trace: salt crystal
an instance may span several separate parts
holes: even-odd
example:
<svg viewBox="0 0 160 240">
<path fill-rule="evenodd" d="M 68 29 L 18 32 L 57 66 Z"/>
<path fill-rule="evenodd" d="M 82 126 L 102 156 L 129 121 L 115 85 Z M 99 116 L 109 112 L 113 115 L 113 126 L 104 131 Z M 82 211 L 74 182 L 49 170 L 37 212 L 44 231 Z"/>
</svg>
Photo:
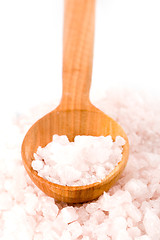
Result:
<svg viewBox="0 0 160 240">
<path fill-rule="evenodd" d="M 63 231 L 63 232 L 59 240 L 72 240 L 73 239 L 70 232 L 67 230 Z"/>
<path fill-rule="evenodd" d="M 113 232 L 116 228 L 117 230 L 120 229 L 126 229 L 127 225 L 126 219 L 123 217 L 115 217 L 117 218 L 113 219 L 112 228 Z"/>
<path fill-rule="evenodd" d="M 94 212 L 90 215 L 89 221 L 97 225 L 102 223 L 104 221 L 105 217 L 105 213 L 103 211 L 99 210 L 98 210 Z"/>
<path fill-rule="evenodd" d="M 48 218 L 49 219 L 53 221 L 56 217 L 59 211 L 58 207 L 54 204 L 49 204 L 47 201 L 46 204 L 43 204 L 42 209 L 43 216 Z"/>
<path fill-rule="evenodd" d="M 34 231 L 34 229 L 36 225 L 36 221 L 33 216 L 30 216 L 26 215 L 25 211 L 21 205 L 15 205 L 9 210 L 11 211 L 5 211 L 3 215 L 4 221 L 4 239 L 8 239 L 8 237 L 11 237 L 11 239 L 25 239 L 25 240 L 34 238 L 33 237 Z"/>
<path fill-rule="evenodd" d="M 123 125 L 129 139 L 130 145 L 130 156 L 125 170 L 118 181 L 108 192 L 103 194 L 99 199 L 90 203 L 72 205 L 72 207 L 67 204 L 61 203 L 56 201 L 52 198 L 48 197 L 34 185 L 28 176 L 22 164 L 20 153 L 20 146 L 28 128 L 48 110 L 52 110 L 53 105 L 43 105 L 38 106 L 27 115 L 19 115 L 15 123 L 7 121 L 7 125 L 0 126 L 0 149 L 1 153 L 0 164 L 0 239 L 5 240 L 15 239 L 32 240 L 76 240 L 80 239 L 87 240 L 158 240 L 160 235 L 159 231 L 160 227 L 160 173 L 160 155 L 159 140 L 160 126 L 159 122 L 160 116 L 160 101 L 152 101 L 141 95 L 125 91 L 123 92 L 109 91 L 106 96 L 97 103 L 101 109 Z M 110 135 L 106 137 L 100 136 L 98 141 L 89 137 L 92 147 L 92 151 L 88 145 L 88 136 L 77 136 L 74 143 L 70 143 L 66 136 L 60 136 L 56 135 L 54 139 L 55 144 L 54 149 L 52 143 L 48 144 L 45 148 L 39 147 L 34 156 L 35 160 L 40 161 L 44 164 L 43 168 L 39 171 L 39 175 L 45 178 L 48 173 L 48 181 L 55 181 L 58 177 L 54 167 L 62 166 L 67 161 L 68 165 L 73 167 L 84 174 L 79 183 L 87 184 L 87 182 L 95 181 L 103 175 L 101 167 L 105 167 L 106 173 L 113 169 L 120 154 L 116 144 L 122 149 L 123 141 L 118 135 L 114 143 Z M 91 153 L 94 163 L 93 165 L 92 159 L 85 161 Z M 60 177 L 56 182 L 60 184 Z M 99 177 L 95 176 L 96 170 Z M 108 161 L 111 157 L 113 161 Z M 73 238 L 77 234 L 77 239 Z M 79 158 L 75 157 L 79 154 Z"/>
<path fill-rule="evenodd" d="M 59 234 L 58 236 L 56 232 L 57 231 L 55 231 L 51 229 L 48 229 L 50 230 L 44 233 L 46 234 L 43 234 L 43 240 L 50 240 L 54 239 L 55 240 L 59 240 L 60 238 Z"/>
<path fill-rule="evenodd" d="M 97 166 L 96 169 L 96 176 L 101 179 L 105 178 L 106 174 L 106 170 L 105 167 L 101 166 Z"/>
<path fill-rule="evenodd" d="M 33 239 L 34 240 L 43 240 L 43 234 L 41 233 L 37 233 L 35 232 Z"/>
<path fill-rule="evenodd" d="M 83 236 L 82 240 L 89 240 L 91 239 L 87 236 Z"/>
<path fill-rule="evenodd" d="M 135 240 L 153 240 L 149 237 L 147 236 L 149 235 L 141 235 L 143 236 L 136 237 Z"/>
<path fill-rule="evenodd" d="M 121 205 L 114 205 L 116 206 L 112 209 L 110 209 L 109 213 L 109 217 L 110 219 L 114 219 L 116 217 L 122 217 L 126 218 L 127 216 L 125 208 Z"/>
<path fill-rule="evenodd" d="M 104 235 L 99 235 L 98 237 L 97 235 L 97 240 L 109 240 L 112 239 L 108 236 Z"/>
<path fill-rule="evenodd" d="M 120 232 L 124 231 L 123 232 L 123 234 L 121 234 L 125 236 L 127 225 L 126 219 L 123 217 L 116 217 L 113 219 L 112 220 L 110 232 L 112 234 L 113 238 L 113 239 L 117 239 L 116 238 L 118 234 L 121 235 Z M 121 237 L 118 238 L 121 239 Z"/>
<path fill-rule="evenodd" d="M 55 227 L 54 224 L 54 222 L 47 220 L 49 219 L 44 220 L 46 219 L 42 219 L 41 222 L 40 221 L 36 227 L 36 232 L 39 233 L 42 231 L 43 228 L 43 239 L 46 239 L 44 240 L 50 239 L 59 240 L 60 236 L 61 236 L 61 232 L 58 231 L 58 225 L 56 229 Z"/>
<path fill-rule="evenodd" d="M 53 198 L 50 198 L 46 196 L 42 196 L 40 199 L 40 200 L 37 205 L 36 210 L 37 212 L 41 212 L 45 218 L 50 219 L 48 220 L 54 221 L 57 215 L 58 215 L 59 209 L 57 205 L 56 206 L 55 202 Z"/>
<path fill-rule="evenodd" d="M 152 153 L 153 152 L 149 152 L 145 153 L 145 158 L 146 160 L 149 164 L 151 168 L 153 168 L 157 169 L 157 165 L 158 167 L 159 165 L 160 154 Z"/>
<path fill-rule="evenodd" d="M 112 239 L 115 240 L 132 240 L 132 239 L 129 235 L 127 231 L 123 229 L 121 229 L 117 234 L 117 236 Z"/>
<path fill-rule="evenodd" d="M 149 203 L 151 206 L 154 213 L 159 216 L 160 214 L 160 196 L 159 198 L 150 200 Z"/>
<path fill-rule="evenodd" d="M 53 135 L 53 141 L 48 144 L 44 148 L 38 147 L 37 151 L 38 152 L 34 154 L 35 160 L 32 161 L 32 168 L 38 172 L 38 175 L 52 182 L 64 185 L 72 186 L 85 185 L 100 181 L 111 172 L 118 163 L 122 158 L 122 147 L 125 143 L 125 141 L 121 136 L 117 136 L 115 143 L 110 136 L 101 136 L 97 137 L 89 136 L 76 136 L 74 142 L 69 142 L 66 136 L 62 135 L 63 136 Z"/>
<path fill-rule="evenodd" d="M 125 141 L 124 138 L 123 138 L 120 136 L 116 136 L 116 140 L 115 141 L 116 145 L 121 147 L 121 146 L 125 145 Z"/>
<path fill-rule="evenodd" d="M 67 229 L 70 233 L 72 237 L 72 239 L 77 239 L 81 234 L 82 236 L 82 228 L 80 224 L 76 221 L 74 222 L 73 222 L 69 224 Z"/>
<path fill-rule="evenodd" d="M 109 233 L 108 228 L 109 230 L 109 225 L 105 219 L 102 223 L 96 225 L 96 226 L 92 231 L 95 239 L 103 240 L 110 239 L 108 235 Z"/>
<path fill-rule="evenodd" d="M 133 227 L 133 222 L 132 218 L 128 217 L 127 218 L 127 226 L 130 227 L 128 228 Z"/>
<path fill-rule="evenodd" d="M 29 193 L 25 193 L 24 199 L 25 205 L 25 209 L 28 214 L 34 214 L 32 215 L 36 214 L 36 208 L 38 203 L 38 199 L 36 195 L 32 193 L 27 192 Z"/>
<path fill-rule="evenodd" d="M 96 203 L 93 202 L 89 204 L 86 206 L 86 211 L 91 214 L 95 212 L 97 209 L 98 211 L 99 205 Z"/>
<path fill-rule="evenodd" d="M 78 219 L 78 216 L 75 209 L 73 208 L 75 207 L 69 206 L 67 207 L 66 207 L 62 209 L 60 214 L 61 214 L 65 223 L 70 223 Z"/>
<path fill-rule="evenodd" d="M 11 208 L 12 204 L 12 199 L 10 194 L 6 192 L 2 192 L 1 194 L 0 192 L 0 210 L 7 210 Z"/>
<path fill-rule="evenodd" d="M 141 232 L 139 228 L 137 227 L 131 227 L 129 228 L 128 229 L 128 233 L 131 238 L 134 239 L 137 237 L 139 237 L 141 234 Z"/>
<path fill-rule="evenodd" d="M 56 134 L 54 135 L 53 136 L 52 140 L 57 143 L 64 145 L 65 145 L 69 144 L 69 140 L 68 140 L 67 136 L 63 135 L 60 136 Z"/>
<path fill-rule="evenodd" d="M 130 218 L 133 218 L 131 219 L 135 222 L 140 222 L 142 217 L 142 215 L 139 209 L 137 207 L 132 204 L 128 204 L 124 207 L 126 208 L 126 212 Z"/>
<path fill-rule="evenodd" d="M 152 210 L 148 209 L 147 209 L 145 214 L 144 217 L 143 222 L 146 232 L 151 239 L 153 239 L 160 240 L 160 221 L 159 217 L 155 214 L 154 214 Z"/>
<path fill-rule="evenodd" d="M 86 210 L 87 209 L 83 206 L 81 207 L 76 209 L 76 211 L 78 215 L 78 220 L 80 224 L 82 224 L 88 220 L 90 215 Z"/>
<path fill-rule="evenodd" d="M 142 182 L 141 180 L 137 179 L 131 179 L 130 181 L 125 184 L 125 190 L 129 191 L 132 196 L 133 199 L 138 198 L 138 199 L 142 199 L 142 200 L 148 197 L 149 197 L 149 193 L 147 185 Z"/>
<path fill-rule="evenodd" d="M 62 214 L 61 213 L 59 214 L 58 215 L 54 221 L 51 221 L 52 225 L 51 223 L 50 225 L 52 229 L 59 237 L 59 239 L 61 235 L 62 237 L 62 232 L 63 234 L 64 230 L 65 232 L 68 226 L 68 224 L 69 223 L 65 222 L 65 220 Z"/>
<path fill-rule="evenodd" d="M 61 165 L 60 167 L 57 167 L 57 173 L 60 179 L 60 182 L 65 185 L 67 183 L 69 184 L 67 185 L 72 185 L 74 181 L 75 182 L 78 181 L 81 177 L 82 173 L 78 170 L 74 168 L 71 166 L 67 166 L 64 168 L 63 169 Z"/>
<path fill-rule="evenodd" d="M 37 171 L 41 170 L 44 166 L 44 162 L 41 160 L 33 160 L 32 163 L 33 170 L 34 169 Z"/>
<path fill-rule="evenodd" d="M 129 205 L 132 201 L 132 198 L 129 192 L 127 191 L 117 190 L 112 196 L 112 198 L 116 201 L 118 202 L 116 203 L 121 203 L 121 204 L 125 203 L 129 203 Z"/>
<path fill-rule="evenodd" d="M 101 210 L 108 211 L 115 206 L 115 204 L 112 200 L 112 198 L 108 193 L 104 192 L 103 195 L 102 194 L 98 200 L 99 204 Z"/>
</svg>

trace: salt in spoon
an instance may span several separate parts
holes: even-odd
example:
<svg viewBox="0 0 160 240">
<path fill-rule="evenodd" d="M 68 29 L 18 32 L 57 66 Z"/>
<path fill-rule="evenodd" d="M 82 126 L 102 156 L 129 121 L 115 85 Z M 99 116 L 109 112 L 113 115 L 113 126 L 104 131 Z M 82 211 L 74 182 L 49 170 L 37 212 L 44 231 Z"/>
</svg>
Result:
<svg viewBox="0 0 160 240">
<path fill-rule="evenodd" d="M 29 129 L 23 141 L 21 150 L 23 163 L 26 170 L 33 182 L 45 193 L 49 196 L 61 201 L 68 203 L 80 203 L 90 201 L 99 197 L 103 192 L 108 190 L 117 180 L 125 167 L 128 159 L 129 151 L 129 146 L 128 139 L 123 129 L 118 123 L 91 104 L 89 97 L 89 93 L 91 81 L 94 37 L 95 13 L 95 0 L 65 0 L 64 11 L 63 51 L 63 87 L 62 96 L 60 104 L 57 108 L 40 119 Z M 73 141 L 76 135 L 81 135 L 104 136 L 111 135 L 114 141 L 117 135 L 124 138 L 126 142 L 124 146 L 123 146 L 122 159 L 118 164 L 101 182 L 97 182 L 89 185 L 81 186 L 66 186 L 55 184 L 39 176 L 38 175 L 37 171 L 33 170 L 31 163 L 34 158 L 33 155 L 37 150 L 38 146 L 44 147 L 51 141 L 54 134 L 62 135 L 66 135 L 70 141 Z"/>
</svg>

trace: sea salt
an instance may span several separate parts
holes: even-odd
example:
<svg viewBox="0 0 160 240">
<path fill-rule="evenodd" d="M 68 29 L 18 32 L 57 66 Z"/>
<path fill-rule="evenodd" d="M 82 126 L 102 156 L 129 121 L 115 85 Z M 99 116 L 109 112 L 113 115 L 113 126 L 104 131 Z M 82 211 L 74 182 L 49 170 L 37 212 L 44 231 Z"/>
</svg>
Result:
<svg viewBox="0 0 160 240">
<path fill-rule="evenodd" d="M 72 238 L 70 239 L 76 239 L 82 235 L 83 233 L 82 226 L 76 221 L 71 223 L 68 225 L 68 230 L 70 233 Z"/>
<path fill-rule="evenodd" d="M 122 159 L 122 152 L 125 141 L 121 136 L 117 136 L 114 142 L 109 134 L 107 137 L 101 136 L 97 137 L 91 136 L 75 136 L 74 142 L 70 142 L 66 136 L 53 135 L 53 141 L 48 144 L 44 148 L 38 147 L 37 151 L 34 155 L 35 160 L 32 161 L 32 168 L 38 172 L 38 175 L 52 182 L 57 183 L 63 185 L 70 185 L 74 186 L 85 185 L 100 181 L 108 175 Z"/>
<path fill-rule="evenodd" d="M 3 192 L 1 193 L 0 194 L 0 211 L 3 210 L 7 210 L 11 208 L 12 204 L 12 198 L 8 192 Z"/>
<path fill-rule="evenodd" d="M 68 224 L 78 219 L 78 216 L 75 209 L 71 206 L 67 206 L 69 207 L 66 207 L 62 209 L 60 215 L 61 213 L 64 222 Z"/>
<path fill-rule="evenodd" d="M 147 209 L 144 215 L 143 223 L 146 231 L 148 235 L 151 239 L 159 239 L 160 237 L 160 221 L 159 217 L 152 211 L 153 210 Z"/>
<path fill-rule="evenodd" d="M 58 202 L 47 196 L 33 184 L 26 172 L 22 163 L 20 152 L 22 141 L 27 130 L 33 123 L 48 111 L 52 110 L 53 103 L 31 109 L 27 115 L 18 114 L 12 117 L 13 121 L 4 126 L 0 126 L 0 149 L 1 153 L 0 164 L 0 239 L 3 240 L 51 240 L 140 240 L 160 240 L 160 134 L 160 100 L 156 101 L 148 96 L 130 91 L 109 91 L 104 98 L 96 102 L 96 106 L 121 124 L 128 136 L 130 145 L 130 153 L 127 166 L 116 184 L 111 189 L 96 200 L 88 203 L 72 205 Z M 64 149 L 68 141 L 66 137 L 63 137 L 62 141 Z M 74 151 L 67 158 L 70 162 L 74 155 Z M 38 165 L 40 172 L 44 166 L 44 162 Z M 113 144 L 108 137 L 108 145 L 112 148 Z M 117 145 L 122 145 L 121 139 L 117 139 Z M 77 138 L 78 144 L 82 145 L 81 138 Z M 81 171 L 87 167 L 84 163 L 81 167 Z M 102 156 L 101 161 L 102 166 L 105 161 Z M 51 159 L 46 159 L 47 164 Z M 76 162 L 78 171 L 79 163 Z M 45 151 L 40 152 L 45 155 Z M 46 173 L 49 170 L 45 168 Z"/>
<path fill-rule="evenodd" d="M 134 238 L 136 239 L 134 240 L 150 240 L 152 239 L 147 236 L 147 235 L 143 235 L 139 237 Z"/>
<path fill-rule="evenodd" d="M 133 197 L 133 198 L 144 199 L 148 197 L 149 197 L 149 191 L 147 185 L 140 180 L 138 179 L 131 179 L 131 180 L 127 182 L 125 186 L 125 190 L 129 191 L 130 193 Z"/>
</svg>

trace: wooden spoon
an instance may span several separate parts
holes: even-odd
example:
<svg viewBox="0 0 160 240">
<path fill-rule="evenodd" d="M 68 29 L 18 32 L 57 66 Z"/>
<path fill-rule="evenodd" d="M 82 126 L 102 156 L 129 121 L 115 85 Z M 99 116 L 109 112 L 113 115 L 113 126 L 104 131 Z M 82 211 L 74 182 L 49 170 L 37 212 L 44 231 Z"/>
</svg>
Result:
<svg viewBox="0 0 160 240">
<path fill-rule="evenodd" d="M 90 103 L 89 96 L 89 91 L 91 82 L 94 38 L 95 10 L 95 0 L 65 0 L 64 14 L 63 55 L 63 89 L 62 98 L 59 106 L 53 111 L 49 113 L 36 122 L 28 131 L 23 141 L 22 148 L 22 157 L 24 166 L 33 182 L 46 194 L 60 201 L 71 203 L 80 203 L 89 201 L 98 198 L 103 192 L 108 190 L 117 180 L 125 167 L 128 159 L 129 149 L 129 145 L 127 137 L 124 131 L 117 122 L 106 115 Z M 67 135 L 70 141 L 73 141 L 76 135 L 83 135 L 102 136 L 111 135 L 114 141 L 116 136 L 120 135 L 127 141 L 123 148 L 123 153 L 121 162 L 115 167 L 115 169 L 100 182 L 84 186 L 64 186 L 52 183 L 38 176 L 37 172 L 32 169 L 31 164 L 33 159 L 33 155 L 37 150 L 38 146 L 44 147 L 51 141 L 54 134 L 63 135 Z"/>
</svg>

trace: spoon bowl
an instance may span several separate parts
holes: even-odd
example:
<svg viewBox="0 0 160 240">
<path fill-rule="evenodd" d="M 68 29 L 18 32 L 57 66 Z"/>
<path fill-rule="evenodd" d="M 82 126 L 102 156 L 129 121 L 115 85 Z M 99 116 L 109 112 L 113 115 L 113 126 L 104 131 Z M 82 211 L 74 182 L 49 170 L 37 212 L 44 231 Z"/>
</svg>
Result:
<svg viewBox="0 0 160 240">
<path fill-rule="evenodd" d="M 91 104 L 89 98 L 89 92 L 91 79 L 93 51 L 94 20 L 95 6 L 95 0 L 65 0 L 64 29 L 64 38 L 63 42 L 64 46 L 63 55 L 63 87 L 62 98 L 60 104 L 57 108 L 40 119 L 30 128 L 25 137 L 22 144 L 22 158 L 24 166 L 31 179 L 43 192 L 57 200 L 69 203 L 80 203 L 90 201 L 99 197 L 103 192 L 108 190 L 117 180 L 125 167 L 128 159 L 129 149 L 128 139 L 123 129 L 118 123 Z M 99 182 L 84 186 L 64 186 L 53 183 L 39 176 L 38 175 L 37 171 L 33 170 L 31 164 L 34 159 L 34 154 L 37 150 L 38 146 L 44 147 L 51 141 L 54 134 L 63 135 L 67 135 L 69 141 L 73 141 L 75 136 L 78 135 L 104 136 L 111 135 L 114 141 L 117 135 L 124 138 L 126 142 L 124 146 L 123 146 L 122 159 L 110 174 L 109 174 Z"/>
<path fill-rule="evenodd" d="M 124 131 L 118 123 L 106 115 L 95 107 L 91 105 L 92 109 L 90 110 L 77 110 L 63 111 L 56 109 L 43 117 L 34 124 L 30 129 L 26 135 L 23 142 L 22 147 L 22 156 L 24 165 L 29 175 L 35 184 L 44 192 L 48 195 L 60 201 L 71 203 L 78 203 L 90 201 L 97 198 L 105 191 L 106 191 L 116 182 L 124 168 L 127 162 L 128 156 L 128 152 L 129 146 L 127 137 Z M 38 146 L 44 147 L 50 142 L 52 141 L 52 136 L 55 134 L 62 135 L 66 134 L 70 141 L 73 141 L 76 135 L 81 135 L 104 136 L 111 135 L 114 141 L 116 136 L 120 136 L 124 138 L 126 142 L 123 149 L 122 159 L 112 172 L 108 175 L 100 182 L 84 186 L 64 186 L 52 183 L 38 176 L 37 171 L 33 170 L 31 166 L 31 163 L 34 158 L 33 155 L 37 150 Z"/>
</svg>

